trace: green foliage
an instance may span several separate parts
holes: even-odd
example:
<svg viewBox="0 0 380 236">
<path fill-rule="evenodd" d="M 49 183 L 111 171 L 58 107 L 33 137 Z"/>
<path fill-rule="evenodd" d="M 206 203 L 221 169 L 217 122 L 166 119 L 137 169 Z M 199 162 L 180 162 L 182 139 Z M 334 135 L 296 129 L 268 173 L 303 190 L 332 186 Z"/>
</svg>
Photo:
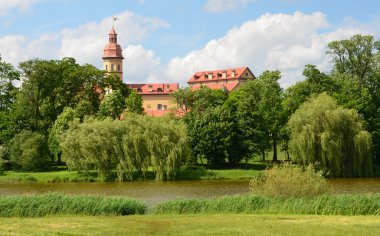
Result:
<svg viewBox="0 0 380 236">
<path fill-rule="evenodd" d="M 26 130 L 23 130 L 18 134 L 11 140 L 10 149 L 10 160 L 12 164 L 14 169 L 18 170 L 29 171 L 33 171 L 44 170 L 48 168 L 50 163 L 50 158 L 48 154 L 48 149 L 46 139 L 43 135 Z"/>
<path fill-rule="evenodd" d="M 125 100 L 126 111 L 138 114 L 143 114 L 144 110 L 143 106 L 143 102 L 142 98 L 136 91 L 132 90 L 128 97 Z"/>
<path fill-rule="evenodd" d="M 50 152 L 54 155 L 55 159 L 59 162 L 61 161 L 61 157 L 62 151 L 59 144 L 60 143 L 59 138 L 63 133 L 65 131 L 69 129 L 69 123 L 73 121 L 76 116 L 75 112 L 72 108 L 68 107 L 66 107 L 63 112 L 59 115 L 55 121 L 53 126 L 49 131 L 48 141 L 48 145 Z"/>
<path fill-rule="evenodd" d="M 328 188 L 326 179 L 323 177 L 321 172 L 315 172 L 313 166 L 311 165 L 304 169 L 300 167 L 294 166 L 288 163 L 281 165 L 275 165 L 273 168 L 265 170 L 262 175 L 251 180 L 250 185 L 251 192 L 256 195 L 259 195 L 271 197 L 313 197 L 327 192 Z"/>
<path fill-rule="evenodd" d="M 292 152 L 297 163 L 307 164 L 320 163 L 324 171 L 329 175 L 335 177 L 362 176 L 367 176 L 371 174 L 372 162 L 371 143 L 372 145 L 371 136 L 363 128 L 362 122 L 358 114 L 355 110 L 348 110 L 338 106 L 332 98 L 325 94 L 321 94 L 316 98 L 304 103 L 291 117 L 288 124 L 291 132 L 291 138 L 290 143 Z"/>
<path fill-rule="evenodd" d="M 186 119 L 188 119 L 189 135 L 191 138 L 191 144 L 193 148 L 193 152 L 196 157 L 205 158 L 210 166 L 217 166 L 225 163 L 228 158 L 229 163 L 234 164 L 238 163 L 244 155 L 244 149 L 241 135 L 239 133 L 238 127 L 236 122 L 236 118 L 233 112 L 225 106 L 218 106 L 216 107 L 207 109 L 201 113 L 194 113 Z"/>
<path fill-rule="evenodd" d="M 1 196 L 0 197 L 0 217 L 42 217 L 48 215 L 89 215 L 93 216 L 98 215 L 124 215 L 145 214 L 148 208 L 146 204 L 136 200 L 124 197 L 85 196 L 72 196 L 54 193 L 46 193 L 48 194 L 36 195 Z"/>
<path fill-rule="evenodd" d="M 114 119 L 119 118 L 121 114 L 125 108 L 125 99 L 122 94 L 119 90 L 116 90 L 109 94 L 105 95 L 104 99 L 101 102 L 99 109 L 98 115 L 101 119 L 102 118 L 110 117 Z"/>
<path fill-rule="evenodd" d="M 286 121 L 286 117 L 282 105 L 282 90 L 278 82 L 281 77 L 280 71 L 265 71 L 258 79 L 248 82 L 237 91 L 231 94 L 227 103 L 232 107 L 236 107 L 237 122 L 244 137 L 244 141 L 248 147 L 251 153 L 249 156 L 258 153 L 265 155 L 265 151 L 271 146 L 273 147 L 273 160 L 277 161 L 277 145 L 281 138 L 281 129 L 284 125 Z"/>
<path fill-rule="evenodd" d="M 88 120 L 74 127 L 63 135 L 61 145 L 63 153 L 63 157 L 67 160 L 67 164 L 70 169 L 76 170 L 87 171 L 95 168 L 100 175 L 107 179 L 112 175 L 112 171 L 116 169 L 119 181 L 122 181 L 126 177 L 130 179 L 134 176 L 135 172 L 144 173 L 150 165 L 152 166 L 158 180 L 162 180 L 174 178 L 181 164 L 183 164 L 190 152 L 185 128 L 183 124 L 167 118 L 157 118 L 146 116 L 129 114 L 123 121 L 107 119 L 101 121 L 97 120 Z"/>
<path fill-rule="evenodd" d="M 372 195 L 322 195 L 312 198 L 305 198 L 301 197 L 293 198 L 284 198 L 257 196 L 250 195 L 232 196 L 210 199 L 175 200 L 158 204 L 154 210 L 155 214 L 205 214 L 226 213 L 283 214 L 304 214 L 327 215 L 380 215 L 380 194 Z"/>
</svg>

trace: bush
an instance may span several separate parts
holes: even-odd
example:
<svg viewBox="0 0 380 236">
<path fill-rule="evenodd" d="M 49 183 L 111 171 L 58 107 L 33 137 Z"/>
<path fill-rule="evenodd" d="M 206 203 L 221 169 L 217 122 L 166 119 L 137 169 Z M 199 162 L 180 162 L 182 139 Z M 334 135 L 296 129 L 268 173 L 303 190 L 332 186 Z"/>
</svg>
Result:
<svg viewBox="0 0 380 236">
<path fill-rule="evenodd" d="M 49 194 L 35 195 L 3 196 L 0 196 L 0 217 L 39 217 L 49 215 L 60 215 L 64 214 L 77 215 L 120 215 L 145 214 L 148 208 L 146 204 L 130 198 L 122 197 L 87 196 L 71 196 L 54 193 L 47 193 Z"/>
<path fill-rule="evenodd" d="M 328 188 L 326 179 L 322 176 L 321 172 L 316 172 L 311 164 L 305 169 L 286 163 L 282 165 L 276 165 L 271 169 L 265 170 L 262 175 L 251 180 L 250 184 L 250 188 L 253 194 L 274 197 L 294 197 L 307 196 L 307 197 L 319 195 L 327 192 Z"/>
<path fill-rule="evenodd" d="M 50 159 L 46 139 L 43 135 L 26 130 L 23 130 L 18 134 L 11 140 L 10 149 L 10 160 L 14 169 L 16 170 L 29 171 L 38 171 L 47 169 L 49 167 Z"/>
</svg>

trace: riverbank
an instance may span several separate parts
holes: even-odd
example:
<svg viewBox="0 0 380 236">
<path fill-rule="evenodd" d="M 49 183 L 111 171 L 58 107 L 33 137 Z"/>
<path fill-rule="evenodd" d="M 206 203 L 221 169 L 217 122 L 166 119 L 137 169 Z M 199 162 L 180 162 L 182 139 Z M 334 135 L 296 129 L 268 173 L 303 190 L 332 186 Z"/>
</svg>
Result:
<svg viewBox="0 0 380 236">
<path fill-rule="evenodd" d="M 42 172 L 27 172 L 5 171 L 0 176 L 0 183 L 23 183 L 38 182 L 43 183 L 66 182 L 101 182 L 105 181 L 97 176 L 96 172 L 84 173 L 79 173 L 76 171 L 70 171 L 62 169 L 60 170 Z M 248 165 L 249 169 L 240 168 L 232 169 L 207 169 L 202 167 L 182 169 L 178 174 L 176 180 L 230 180 L 249 179 L 260 174 L 267 166 L 265 163 L 257 163 Z M 134 180 L 154 180 L 154 172 L 147 172 L 144 178 L 137 178 Z M 117 181 L 116 176 L 114 178 L 106 181 Z"/>
<path fill-rule="evenodd" d="M 40 218 L 0 218 L 0 235 L 215 235 L 328 235 L 343 235 L 347 236 L 354 235 L 380 235 L 380 217 L 376 216 L 326 216 L 304 215 L 289 215 L 283 214 L 277 215 L 259 214 L 255 215 L 249 214 L 202 214 L 200 215 L 172 215 L 116 216 L 51 216 Z"/>
</svg>

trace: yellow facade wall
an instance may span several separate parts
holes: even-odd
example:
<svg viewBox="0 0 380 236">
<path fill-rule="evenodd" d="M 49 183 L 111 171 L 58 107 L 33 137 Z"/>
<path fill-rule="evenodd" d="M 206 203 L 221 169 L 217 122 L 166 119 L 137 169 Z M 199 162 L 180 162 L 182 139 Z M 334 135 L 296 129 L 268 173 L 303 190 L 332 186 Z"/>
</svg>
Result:
<svg viewBox="0 0 380 236">
<path fill-rule="evenodd" d="M 105 59 L 104 62 L 104 70 L 105 70 L 110 73 L 115 73 L 122 81 L 123 71 L 123 64 L 121 59 Z M 112 68 L 112 64 L 113 66 L 113 71 Z"/>
<path fill-rule="evenodd" d="M 175 109 L 177 106 L 173 98 L 168 94 L 154 94 L 144 95 L 145 94 L 141 95 L 143 100 L 143 106 L 145 111 L 152 110 L 158 110 L 158 104 L 165 105 L 166 107 L 166 109 Z"/>
</svg>

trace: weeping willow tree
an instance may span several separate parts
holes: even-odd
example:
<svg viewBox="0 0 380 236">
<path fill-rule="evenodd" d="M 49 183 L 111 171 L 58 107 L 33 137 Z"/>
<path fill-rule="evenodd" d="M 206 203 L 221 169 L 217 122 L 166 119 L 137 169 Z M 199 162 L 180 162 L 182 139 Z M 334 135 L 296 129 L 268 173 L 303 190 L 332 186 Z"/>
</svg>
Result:
<svg viewBox="0 0 380 236">
<path fill-rule="evenodd" d="M 166 117 L 161 118 L 153 118 L 149 127 L 149 140 L 148 138 L 149 146 L 149 150 L 151 154 L 151 162 L 156 175 L 156 180 L 174 179 L 181 164 L 185 162 L 189 155 L 190 149 L 185 125 L 181 123 Z"/>
<path fill-rule="evenodd" d="M 338 106 L 334 100 L 324 93 L 317 97 L 306 102 L 293 114 L 289 121 L 288 125 L 291 132 L 291 137 L 290 144 L 291 152 L 296 161 L 305 165 L 319 163 L 327 174 L 334 177 L 370 176 L 372 168 L 372 142 L 370 134 L 364 130 L 361 119 L 355 110 L 349 110 Z"/>
<path fill-rule="evenodd" d="M 146 171 L 151 167 L 156 175 L 156 180 L 163 180 L 175 178 L 177 171 L 187 158 L 190 152 L 186 130 L 184 124 L 167 118 L 156 118 L 147 116 L 131 114 L 127 114 L 123 121 L 110 119 L 100 120 L 89 120 L 72 128 L 63 134 L 61 140 L 62 153 L 67 162 L 69 169 L 83 171 L 95 169 L 102 178 L 109 178 L 115 170 L 119 181 L 123 181 L 126 178 L 132 180 L 134 175 L 141 176 L 145 176 Z"/>
</svg>

